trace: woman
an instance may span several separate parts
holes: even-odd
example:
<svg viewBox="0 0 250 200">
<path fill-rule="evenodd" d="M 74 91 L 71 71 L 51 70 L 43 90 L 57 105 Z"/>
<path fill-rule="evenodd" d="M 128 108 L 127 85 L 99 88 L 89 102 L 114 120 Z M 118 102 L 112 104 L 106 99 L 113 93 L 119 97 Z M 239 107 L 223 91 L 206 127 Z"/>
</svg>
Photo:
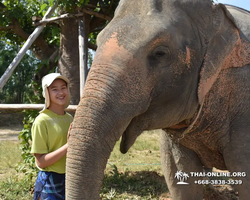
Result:
<svg viewBox="0 0 250 200">
<path fill-rule="evenodd" d="M 45 99 L 45 106 L 35 120 L 32 127 L 32 144 L 31 153 L 35 156 L 36 166 L 38 167 L 39 171 L 35 185 L 34 196 L 33 200 L 44 199 L 56 200 L 65 199 L 65 175 L 66 155 L 68 146 L 67 141 L 68 130 L 74 118 L 69 114 L 65 112 L 65 108 L 67 108 L 70 102 L 69 81 L 67 78 L 57 73 L 51 73 L 42 78 L 43 95 Z"/>
</svg>

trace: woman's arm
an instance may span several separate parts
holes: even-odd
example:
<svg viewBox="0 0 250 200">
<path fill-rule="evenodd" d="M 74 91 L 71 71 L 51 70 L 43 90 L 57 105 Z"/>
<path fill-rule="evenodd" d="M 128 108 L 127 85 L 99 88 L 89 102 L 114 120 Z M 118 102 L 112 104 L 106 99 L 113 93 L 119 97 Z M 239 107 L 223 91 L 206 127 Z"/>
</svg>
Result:
<svg viewBox="0 0 250 200">
<path fill-rule="evenodd" d="M 51 165 L 55 163 L 61 159 L 67 152 L 68 145 L 67 143 L 58 149 L 52 152 L 45 154 L 34 154 L 36 162 L 39 168 L 43 168 L 42 169 Z"/>
</svg>

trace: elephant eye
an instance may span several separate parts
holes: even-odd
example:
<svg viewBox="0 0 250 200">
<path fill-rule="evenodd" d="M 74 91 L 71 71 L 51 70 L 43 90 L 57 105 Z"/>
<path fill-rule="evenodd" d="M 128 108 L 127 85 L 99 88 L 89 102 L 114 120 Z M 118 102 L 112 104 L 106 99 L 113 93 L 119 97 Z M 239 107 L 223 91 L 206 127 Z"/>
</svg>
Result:
<svg viewBox="0 0 250 200">
<path fill-rule="evenodd" d="M 155 48 L 152 52 L 152 54 L 151 54 L 153 58 L 158 59 L 165 57 L 169 57 L 170 55 L 170 51 L 168 47 L 164 46 L 162 46 Z"/>
<path fill-rule="evenodd" d="M 165 53 L 164 51 L 158 51 L 156 52 L 155 53 L 155 57 L 162 57 L 166 54 Z"/>
</svg>

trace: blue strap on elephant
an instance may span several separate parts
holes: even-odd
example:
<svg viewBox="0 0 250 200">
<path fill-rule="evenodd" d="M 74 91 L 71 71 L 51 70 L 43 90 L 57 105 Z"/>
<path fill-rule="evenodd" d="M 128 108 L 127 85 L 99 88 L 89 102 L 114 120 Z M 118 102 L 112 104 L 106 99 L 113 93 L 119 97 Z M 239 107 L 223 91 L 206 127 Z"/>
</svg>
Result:
<svg viewBox="0 0 250 200">
<path fill-rule="evenodd" d="M 41 200 L 49 199 L 52 200 L 61 200 L 65 199 L 65 174 L 60 174 L 52 172 L 39 171 L 35 185 L 34 195 L 33 200 L 39 200 L 39 196 Z"/>
</svg>

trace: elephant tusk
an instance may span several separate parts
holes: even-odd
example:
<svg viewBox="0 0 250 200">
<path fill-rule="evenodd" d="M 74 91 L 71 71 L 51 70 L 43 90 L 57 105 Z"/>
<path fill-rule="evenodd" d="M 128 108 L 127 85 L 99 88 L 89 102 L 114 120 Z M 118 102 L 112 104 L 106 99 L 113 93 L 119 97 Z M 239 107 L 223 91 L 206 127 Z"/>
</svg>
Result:
<svg viewBox="0 0 250 200">
<path fill-rule="evenodd" d="M 204 103 L 204 99 L 203 99 L 198 112 L 196 117 L 193 122 L 189 125 L 181 135 L 182 136 L 178 137 L 178 143 L 179 141 L 179 140 L 183 139 L 187 133 L 189 133 L 198 119 L 201 113 L 201 111 L 203 107 Z"/>
</svg>

